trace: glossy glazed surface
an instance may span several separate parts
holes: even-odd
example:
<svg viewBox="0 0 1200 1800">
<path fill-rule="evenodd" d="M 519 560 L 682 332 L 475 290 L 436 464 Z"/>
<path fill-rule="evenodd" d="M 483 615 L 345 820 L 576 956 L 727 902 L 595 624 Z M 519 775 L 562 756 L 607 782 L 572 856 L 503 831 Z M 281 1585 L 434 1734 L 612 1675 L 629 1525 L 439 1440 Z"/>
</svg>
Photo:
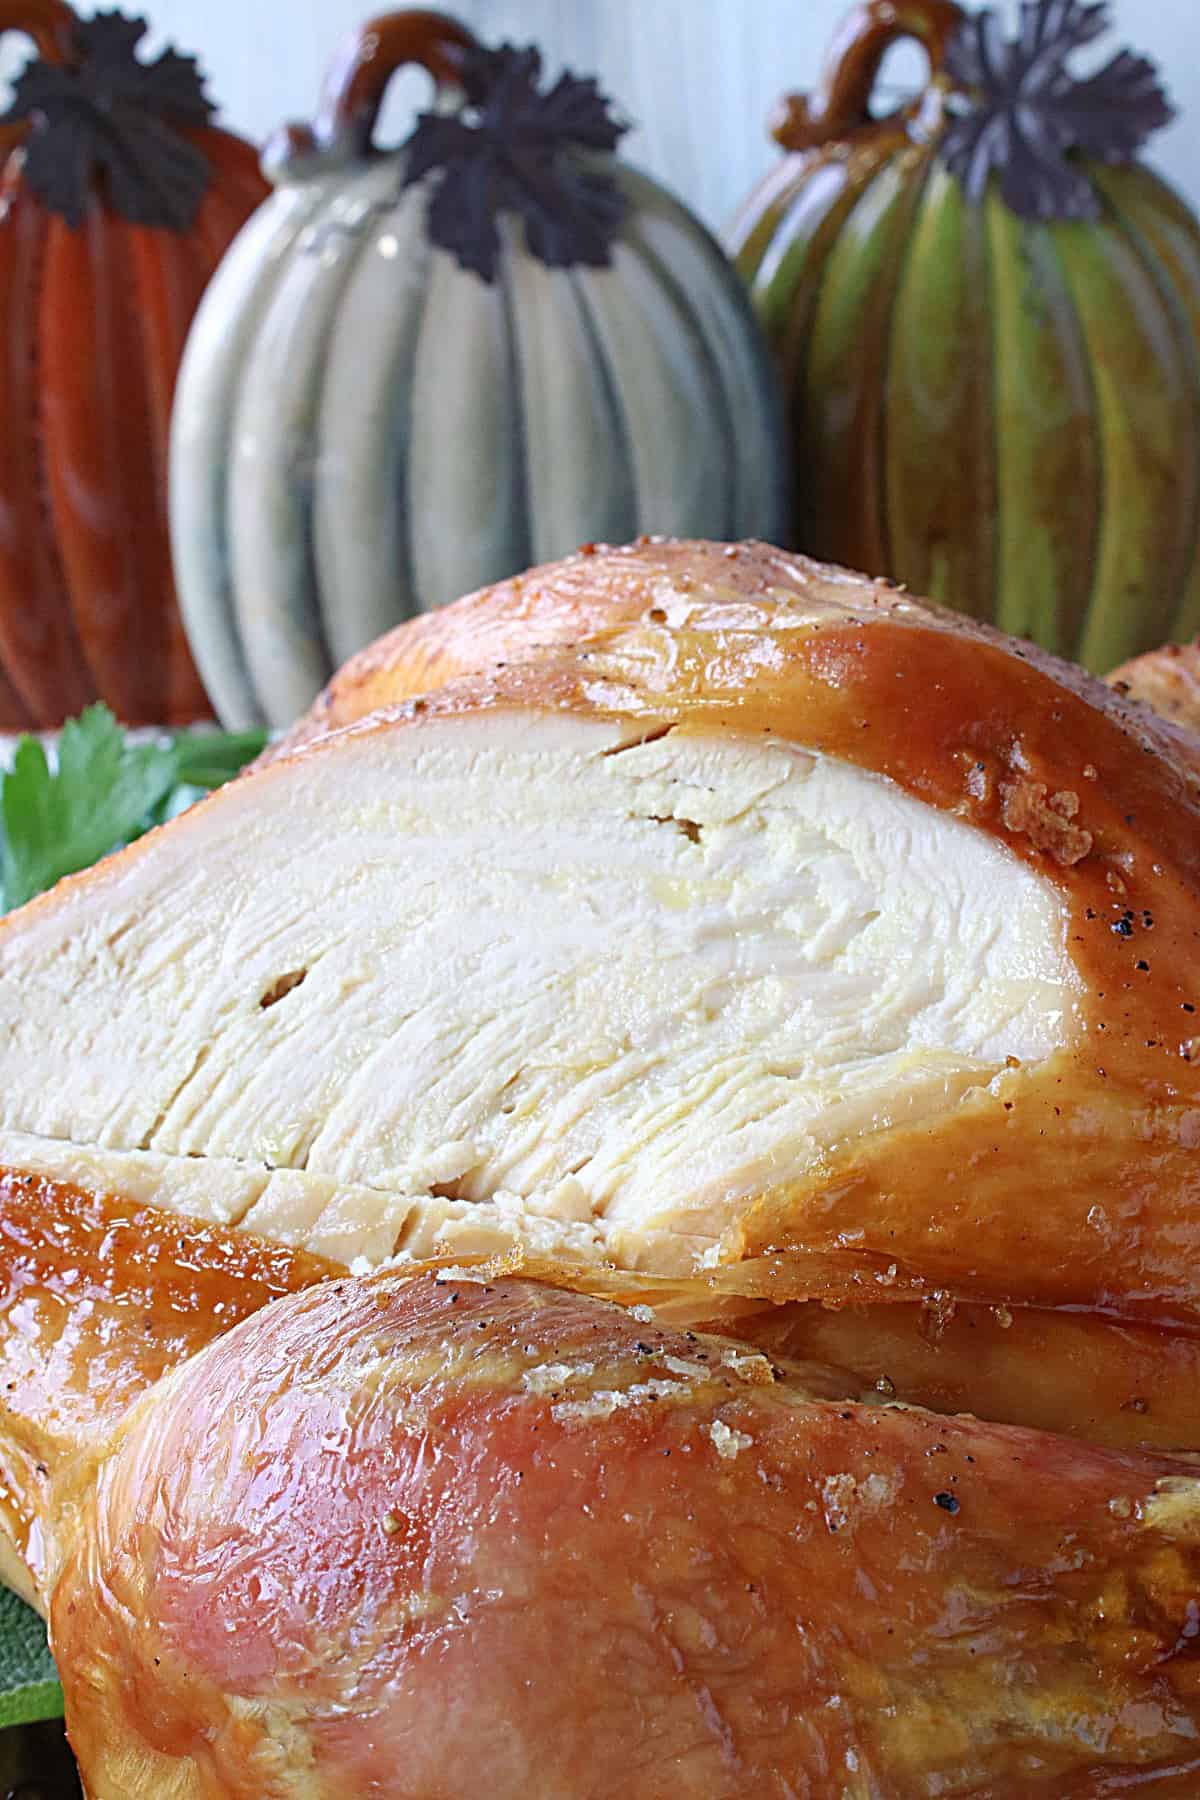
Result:
<svg viewBox="0 0 1200 1800">
<path fill-rule="evenodd" d="M 779 1300 L 827 1294 L 831 1267 L 852 1294 L 894 1265 L 896 1292 L 920 1298 L 942 1288 L 962 1299 L 1098 1309 L 1147 1324 L 1197 1320 L 1200 1296 L 1185 1245 L 1200 1223 L 1196 1150 L 1200 1077 L 1192 1048 L 1200 916 L 1196 780 L 1183 755 L 1184 736 L 1075 670 L 896 592 L 765 548 L 663 542 L 580 555 L 417 623 L 345 672 L 319 715 L 324 726 L 491 660 L 486 674 L 465 677 L 273 760 L 169 827 L 0 925 L 0 956 L 9 971 L 14 1030 L 32 1006 L 31 959 L 49 952 L 114 928 L 116 896 L 137 883 L 192 882 L 258 819 L 286 816 L 294 794 L 329 795 L 342 856 L 356 856 L 357 826 L 344 814 L 342 770 L 417 744 L 427 724 L 560 713 L 620 721 L 632 739 L 663 731 L 804 745 L 864 767 L 997 839 L 1053 885 L 1068 913 L 1067 949 L 1085 989 L 1069 1043 L 1047 1059 L 1003 1071 L 919 1127 L 885 1117 L 873 1134 L 738 1204 L 716 1220 L 722 1263 L 735 1268 L 742 1292 Z M 6 1124 L 29 1131 L 20 1114 L 30 1063 L 19 1057 L 7 1072 Z M 71 997 L 55 1001 L 46 1029 L 70 1032 Z M 52 1135 L 72 1138 L 67 1092 Z M 208 967 L 225 970 L 215 939 Z M 202 904 L 187 912 L 205 930 Z"/>
<path fill-rule="evenodd" d="M 5 349 L 0 376 L 0 730 L 55 726 L 93 699 L 102 698 L 127 723 L 183 723 L 207 716 L 211 709 L 191 661 L 173 592 L 165 506 L 167 437 L 177 368 L 196 303 L 226 246 L 267 191 L 251 144 L 210 128 L 188 134 L 210 160 L 214 176 L 190 233 L 132 226 L 97 199 L 78 230 L 44 209 L 21 178 L 20 136 L 0 140 L 0 332 Z M 0 31 L 24 28 L 23 9 L 0 9 Z"/>
<path fill-rule="evenodd" d="M 806 551 L 891 577 L 1099 670 L 1200 624 L 1200 435 L 1197 406 L 1200 335 L 1200 226 L 1183 202 L 1145 167 L 1086 165 L 1102 211 L 1096 224 L 1018 219 L 993 187 L 982 205 L 971 204 L 937 153 L 948 101 L 942 50 L 962 12 L 941 0 L 853 8 L 815 95 L 786 97 L 774 126 L 787 155 L 749 198 L 728 238 L 771 339 L 790 422 L 797 476 L 791 541 Z M 911 35 L 930 55 L 926 90 L 900 112 L 873 118 L 870 92 L 885 44 Z"/>
<path fill-rule="evenodd" d="M 506 1796 L 730 1797 L 751 1794 L 1095 1796 L 1131 1785 L 1182 1797 L 1197 1781 L 1195 1607 L 1198 1484 L 1184 1463 L 1123 1456 L 1005 1427 L 854 1403 L 838 1378 L 809 1367 L 783 1376 L 727 1342 L 671 1332 L 608 1305 L 509 1280 L 487 1284 L 443 1278 L 338 1280 L 276 1304 L 225 1337 L 135 1408 L 91 1465 L 74 1465 L 57 1488 L 66 1527 L 51 1615 L 53 1642 L 66 1675 L 71 1735 L 95 1799 L 352 1800 L 401 1791 L 415 1800 L 479 1791 Z"/>
<path fill-rule="evenodd" d="M 240 1234 L 195 1226 L 163 1211 L 0 1170 L 0 1519 L 6 1537 L 3 1577 L 35 1600 L 43 1559 L 42 1520 L 48 1481 L 69 1458 L 113 1426 L 130 1404 L 162 1376 L 233 1325 L 277 1296 L 330 1274 L 335 1266 Z"/>
<path fill-rule="evenodd" d="M 794 1303 L 738 1319 L 729 1328 L 770 1355 L 822 1360 L 858 1374 L 863 1389 L 940 1412 L 971 1413 L 988 1420 L 1061 1433 L 1118 1449 L 1193 1452 L 1200 1443 L 1200 1337 L 1175 1329 L 1123 1324 L 1094 1314 L 956 1303 L 943 1294 L 920 1305 L 887 1302 L 887 1270 L 883 1270 L 876 1304 L 823 1305 L 819 1302 Z"/>
<path fill-rule="evenodd" d="M 528 1272 L 692 1320 L 716 1315 L 751 1342 L 811 1360 L 781 1381 L 742 1348 L 661 1332 L 649 1317 L 523 1281 L 335 1279 L 221 1328 L 328 1269 L 219 1230 L 198 1235 L 186 1223 L 46 1184 L 0 1188 L 0 1263 L 13 1295 L 0 1329 L 16 1410 L 0 1437 L 22 1486 L 9 1531 L 53 1535 L 53 1635 L 69 1681 L 72 1732 L 96 1800 L 382 1796 L 475 1793 L 481 1767 L 497 1796 L 772 1794 L 1075 1796 L 1196 1793 L 1197 1492 L 1195 1452 L 1200 1085 L 1190 1043 L 1200 898 L 1195 740 L 1076 671 L 895 591 L 761 547 L 646 543 L 580 555 L 414 624 L 347 669 L 293 743 L 200 810 L 0 925 L 0 951 L 28 974 L 42 930 L 126 959 L 111 990 L 119 1016 L 135 940 L 71 935 L 71 922 L 143 868 L 204 883 L 206 832 L 281 817 L 309 782 L 339 799 L 349 856 L 358 844 L 343 805 L 355 749 L 418 741 L 426 721 L 558 714 L 617 721 L 633 743 L 662 732 L 807 746 L 853 763 L 988 834 L 1060 895 L 1084 995 L 1072 1042 L 1049 1060 L 1010 1069 L 919 1131 L 884 1119 L 874 1137 L 754 1200 L 727 1223 L 718 1264 L 691 1281 L 529 1259 Z M 763 1297 L 842 1302 L 746 1317 Z M 880 1403 L 894 1398 L 990 1416 L 949 1418 Z M 52 1488 L 27 1465 L 46 1445 Z"/>
</svg>

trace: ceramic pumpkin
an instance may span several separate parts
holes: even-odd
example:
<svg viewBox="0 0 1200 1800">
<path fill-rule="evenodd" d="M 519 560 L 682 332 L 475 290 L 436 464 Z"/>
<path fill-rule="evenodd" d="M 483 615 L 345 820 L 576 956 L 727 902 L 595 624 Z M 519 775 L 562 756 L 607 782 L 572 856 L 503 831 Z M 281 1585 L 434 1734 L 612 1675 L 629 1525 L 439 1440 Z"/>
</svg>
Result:
<svg viewBox="0 0 1200 1800">
<path fill-rule="evenodd" d="M 128 722 L 182 723 L 210 713 L 173 598 L 165 501 L 169 417 L 176 372 L 193 310 L 222 252 L 266 192 L 253 147 L 213 127 L 195 63 L 168 50 L 148 64 L 135 54 L 146 24 L 111 12 L 80 21 L 61 0 L 0 0 L 0 31 L 31 36 L 38 54 L 18 79 L 12 106 L 0 123 L 0 693 L 0 730 L 54 726 L 98 696 Z"/>
<path fill-rule="evenodd" d="M 401 619 L 591 540 L 626 540 L 643 531 L 736 537 L 780 532 L 786 495 L 781 426 L 765 347 L 742 286 L 714 240 L 664 189 L 613 158 L 620 130 L 594 83 L 567 75 L 543 92 L 537 51 L 485 50 L 447 17 L 401 11 L 364 27 L 335 64 L 317 124 L 290 128 L 269 148 L 266 165 L 278 188 L 232 249 L 203 304 L 185 358 L 174 428 L 170 497 L 177 575 L 192 647 L 218 711 L 228 724 L 290 723 L 343 659 Z M 371 135 L 390 75 L 407 62 L 423 65 L 437 84 L 438 102 L 398 153 L 374 152 Z"/>
<path fill-rule="evenodd" d="M 799 474 L 791 539 L 801 549 L 895 579 L 1100 669 L 1200 625 L 1200 229 L 1178 196 L 1133 158 L 1143 140 L 1171 115 L 1149 64 L 1125 51 L 1085 79 L 1071 75 L 1068 59 L 1106 28 L 1105 8 L 1071 0 L 1026 0 L 1016 43 L 1004 44 L 994 15 L 969 16 L 947 0 L 873 0 L 856 8 L 837 37 L 818 91 L 782 103 L 774 130 L 788 154 L 749 201 L 730 240 L 776 351 Z M 884 118 L 872 117 L 872 90 L 886 49 L 907 35 L 928 52 L 930 83 L 913 103 Z"/>
</svg>

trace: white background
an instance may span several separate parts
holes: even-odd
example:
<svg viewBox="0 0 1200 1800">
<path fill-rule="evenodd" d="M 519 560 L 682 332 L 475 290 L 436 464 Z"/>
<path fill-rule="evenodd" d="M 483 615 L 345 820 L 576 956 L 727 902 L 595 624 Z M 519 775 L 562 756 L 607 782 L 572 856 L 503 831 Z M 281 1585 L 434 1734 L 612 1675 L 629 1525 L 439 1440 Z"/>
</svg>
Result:
<svg viewBox="0 0 1200 1800">
<path fill-rule="evenodd" d="M 625 142 L 625 154 L 673 187 L 717 229 L 776 155 L 764 131 L 768 107 L 782 90 L 811 86 L 832 29 L 847 10 L 847 0 L 458 0 L 448 8 L 489 40 L 539 41 L 552 68 L 566 62 L 582 73 L 597 73 L 637 127 Z M 284 119 L 311 116 L 324 70 L 341 37 L 373 12 L 387 9 L 384 0 L 150 0 L 122 0 L 125 12 L 146 12 L 179 49 L 199 52 L 226 122 L 259 141 Z M 1156 59 L 1181 117 L 1155 141 L 1149 158 L 1200 207 L 1200 0 L 1115 0 L 1110 50 L 1125 41 Z M 415 73 L 399 84 L 385 115 L 385 129 L 397 137 L 428 88 Z M 919 65 L 912 54 L 887 69 L 890 81 L 911 80 Z M 0 47 L 0 70 L 13 68 L 22 44 L 12 38 Z"/>
</svg>

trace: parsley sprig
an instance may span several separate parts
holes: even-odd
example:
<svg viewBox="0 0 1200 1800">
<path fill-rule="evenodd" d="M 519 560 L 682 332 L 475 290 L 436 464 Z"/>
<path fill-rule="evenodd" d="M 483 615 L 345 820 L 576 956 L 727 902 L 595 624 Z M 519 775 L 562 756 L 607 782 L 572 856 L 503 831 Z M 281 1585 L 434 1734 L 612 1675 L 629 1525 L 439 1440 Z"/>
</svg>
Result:
<svg viewBox="0 0 1200 1800">
<path fill-rule="evenodd" d="M 97 703 L 62 728 L 54 767 L 39 739 L 25 736 L 18 745 L 11 769 L 0 780 L 0 907 L 12 909 L 174 816 L 195 800 L 232 777 L 265 746 L 265 733 L 179 732 L 148 743 L 132 742 L 105 705 Z"/>
</svg>

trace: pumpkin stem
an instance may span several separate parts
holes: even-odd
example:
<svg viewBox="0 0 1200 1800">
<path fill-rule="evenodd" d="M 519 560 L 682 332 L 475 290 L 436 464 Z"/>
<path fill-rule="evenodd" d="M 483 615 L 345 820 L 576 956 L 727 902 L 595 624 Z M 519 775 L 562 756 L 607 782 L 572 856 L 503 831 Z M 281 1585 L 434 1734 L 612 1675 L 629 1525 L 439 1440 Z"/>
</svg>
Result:
<svg viewBox="0 0 1200 1800">
<path fill-rule="evenodd" d="M 412 9 L 375 17 L 350 35 L 338 50 L 325 78 L 319 111 L 313 124 L 287 124 L 269 141 L 264 157 L 264 171 L 272 181 L 299 179 L 369 155 L 376 123 L 391 79 L 402 68 L 414 65 L 426 69 L 441 91 L 461 86 L 464 57 L 479 46 L 470 32 L 454 18 L 432 10 Z"/>
<path fill-rule="evenodd" d="M 875 119 L 871 110 L 872 95 L 885 55 L 896 43 L 909 38 L 922 46 L 928 56 L 932 78 L 939 76 L 948 44 L 966 22 L 967 14 L 952 0 L 867 0 L 848 15 L 833 39 L 817 89 L 810 95 L 791 94 L 784 97 L 772 115 L 768 128 L 778 144 L 791 151 L 801 151 L 863 132 L 894 129 L 897 119 Z"/>
<path fill-rule="evenodd" d="M 64 0 L 0 0 L 0 37 L 10 32 L 19 33 L 32 39 L 41 61 L 55 65 L 68 64 L 74 60 L 76 16 Z"/>
</svg>

